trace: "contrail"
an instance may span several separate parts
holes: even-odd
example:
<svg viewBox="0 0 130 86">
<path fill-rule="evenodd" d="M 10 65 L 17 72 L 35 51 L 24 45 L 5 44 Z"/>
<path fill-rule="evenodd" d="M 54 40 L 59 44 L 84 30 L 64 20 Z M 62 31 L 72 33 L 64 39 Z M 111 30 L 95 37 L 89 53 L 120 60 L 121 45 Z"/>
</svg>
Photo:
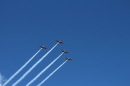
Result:
<svg viewBox="0 0 130 86">
<path fill-rule="evenodd" d="M 27 86 L 31 85 L 34 81 L 40 77 L 41 75 L 42 74 L 52 65 L 64 54 L 64 52 L 62 53 L 55 59 L 45 68 L 34 78 L 25 86 Z"/>
<path fill-rule="evenodd" d="M 26 73 L 23 73 L 25 74 L 12 85 L 13 86 L 15 86 L 25 78 L 37 65 L 50 53 L 59 43 L 55 44 L 57 45 L 53 45 L 55 46 L 53 47 L 42 57 L 40 57 L 42 58 L 38 60 Z"/>
<path fill-rule="evenodd" d="M 5 86 L 17 75 L 18 75 L 21 70 L 23 70 L 23 67 L 24 69 L 27 65 L 27 63 L 28 65 L 30 61 L 34 59 L 33 58 L 43 49 L 41 47 L 40 50 L 37 51 L 25 64 L 17 71 L 2 85 Z"/>
<path fill-rule="evenodd" d="M 0 75 L 0 86 L 2 86 L 2 84 L 3 78 L 1 74 Z"/>
<path fill-rule="evenodd" d="M 53 75 L 56 71 L 64 65 L 68 60 L 67 60 L 64 62 L 51 73 L 40 83 L 36 86 L 40 86 Z"/>
</svg>

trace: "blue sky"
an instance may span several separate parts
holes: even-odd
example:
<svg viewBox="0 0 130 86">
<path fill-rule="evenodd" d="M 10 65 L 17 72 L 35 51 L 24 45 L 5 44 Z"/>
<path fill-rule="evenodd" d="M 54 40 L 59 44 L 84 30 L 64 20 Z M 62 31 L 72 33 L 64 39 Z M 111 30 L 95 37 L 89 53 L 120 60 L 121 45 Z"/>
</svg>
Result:
<svg viewBox="0 0 130 86">
<path fill-rule="evenodd" d="M 46 86 L 130 86 L 130 24 L 130 0 L 36 0 L 2 0 L 0 2 L 0 73 L 7 79 L 19 69 L 32 55 L 38 51 L 40 45 L 46 45 L 47 50 L 42 50 L 38 56 L 17 76 L 8 84 L 8 86 L 12 85 L 15 81 L 21 77 L 30 67 L 52 47 L 56 44 L 55 40 L 63 39 L 64 44 L 58 46 L 27 76 L 23 81 L 18 84 L 18 86 L 23 86 L 26 84 L 35 76 L 54 59 L 60 54 L 62 49 L 66 49 L 70 52 L 64 55 L 38 79 L 34 82 L 32 86 L 34 86 L 40 82 L 50 73 L 63 62 L 65 57 L 72 57 L 73 59 L 72 61 L 68 62 L 60 69 L 48 80 L 43 84 Z"/>
</svg>

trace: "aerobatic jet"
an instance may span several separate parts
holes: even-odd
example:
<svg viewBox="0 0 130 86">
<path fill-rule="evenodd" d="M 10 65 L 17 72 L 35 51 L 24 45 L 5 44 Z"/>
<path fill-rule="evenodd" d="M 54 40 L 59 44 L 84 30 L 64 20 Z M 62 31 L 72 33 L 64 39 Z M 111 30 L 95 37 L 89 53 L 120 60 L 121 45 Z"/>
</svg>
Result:
<svg viewBox="0 0 130 86">
<path fill-rule="evenodd" d="M 40 46 L 40 48 L 45 49 L 47 48 L 44 46 Z"/>
<path fill-rule="evenodd" d="M 63 53 L 68 53 L 67 50 L 62 50 Z"/>
<path fill-rule="evenodd" d="M 57 43 L 62 44 L 63 43 L 62 40 L 57 40 L 56 39 Z"/>
<path fill-rule="evenodd" d="M 66 60 L 73 60 L 70 58 L 66 58 Z"/>
</svg>

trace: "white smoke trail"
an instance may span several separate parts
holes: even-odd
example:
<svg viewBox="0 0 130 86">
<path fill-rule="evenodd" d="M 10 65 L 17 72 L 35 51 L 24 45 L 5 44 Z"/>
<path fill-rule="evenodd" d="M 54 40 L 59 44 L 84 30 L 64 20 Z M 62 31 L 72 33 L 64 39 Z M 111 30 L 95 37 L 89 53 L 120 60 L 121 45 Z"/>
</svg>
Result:
<svg viewBox="0 0 130 86">
<path fill-rule="evenodd" d="M 23 73 L 25 74 L 12 85 L 13 86 L 15 86 L 25 78 L 37 65 L 50 53 L 59 43 L 55 44 L 57 45 L 53 45 L 55 46 L 53 47 L 42 57 L 40 57 L 42 58 L 38 60 L 26 73 Z"/>
<path fill-rule="evenodd" d="M 19 72 L 23 70 L 29 63 L 32 59 L 33 61 L 33 59 L 42 49 L 41 47 L 40 50 L 37 51 L 25 64 L 16 72 L 14 72 L 16 73 L 12 75 L 3 85 L 4 86 L 6 86 L 15 76 L 19 74 Z"/>
<path fill-rule="evenodd" d="M 5 82 L 6 81 L 4 77 L 0 74 L 0 86 L 3 86 L 3 82 Z"/>
<path fill-rule="evenodd" d="M 52 65 L 64 54 L 64 52 L 61 54 L 55 59 L 45 68 L 35 77 L 25 86 L 27 86 L 31 85 L 34 81 L 40 77 L 41 75 L 42 74 Z"/>
<path fill-rule="evenodd" d="M 68 60 L 67 60 L 64 62 L 51 73 L 41 82 L 36 86 L 40 86 L 53 75 L 56 71 L 64 65 Z"/>
<path fill-rule="evenodd" d="M 1 74 L 0 75 L 0 86 L 2 86 L 2 84 L 3 78 Z"/>
</svg>

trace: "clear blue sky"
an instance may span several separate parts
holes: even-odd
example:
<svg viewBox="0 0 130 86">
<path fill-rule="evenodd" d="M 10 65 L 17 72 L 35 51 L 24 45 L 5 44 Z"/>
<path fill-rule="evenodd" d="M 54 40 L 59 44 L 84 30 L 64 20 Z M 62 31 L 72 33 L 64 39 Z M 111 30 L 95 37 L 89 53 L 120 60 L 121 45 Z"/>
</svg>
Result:
<svg viewBox="0 0 130 86">
<path fill-rule="evenodd" d="M 16 77 L 8 84 L 10 86 L 23 74 L 41 57 L 53 46 L 56 44 L 55 40 L 62 39 L 64 42 L 64 44 L 57 46 L 54 51 L 50 54 L 20 83 L 19 82 L 18 86 L 24 86 L 28 82 L 36 75 L 54 59 L 60 54 L 62 49 L 66 49 L 70 52 L 64 55 L 50 68 L 35 82 L 31 85 L 34 86 L 42 80 L 52 71 L 59 65 L 63 62 L 65 57 L 72 57 L 73 59 L 72 61 L 68 62 L 59 70 L 48 80 L 43 84 L 46 86 L 130 86 L 130 0 L 36 0 L 0 0 L 0 73 L 6 77 L 6 80 L 19 69 L 39 48 L 39 45 L 46 45 L 47 50 L 42 50 L 38 56 Z"/>
</svg>

